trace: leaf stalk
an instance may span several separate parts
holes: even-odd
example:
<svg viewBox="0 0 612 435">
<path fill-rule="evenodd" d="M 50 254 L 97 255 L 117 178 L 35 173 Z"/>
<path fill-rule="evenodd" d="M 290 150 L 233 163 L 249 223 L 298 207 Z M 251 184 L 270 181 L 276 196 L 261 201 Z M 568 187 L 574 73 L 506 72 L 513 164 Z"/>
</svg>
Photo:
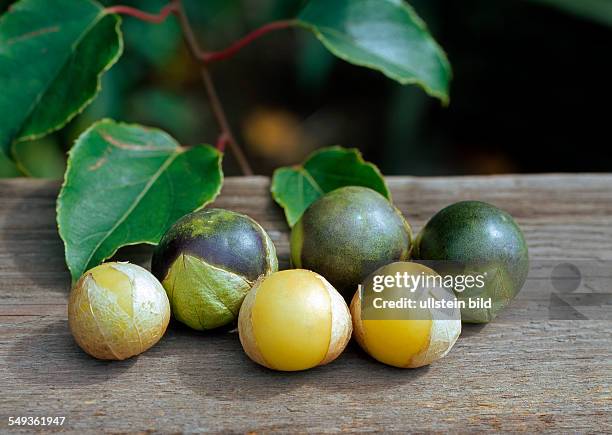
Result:
<svg viewBox="0 0 612 435">
<path fill-rule="evenodd" d="M 210 73 L 205 63 L 201 61 L 201 54 L 203 51 L 198 42 L 181 0 L 171 0 L 175 7 L 174 12 L 178 19 L 183 32 L 183 36 L 192 55 L 196 61 L 200 61 L 200 74 L 209 98 L 211 108 L 223 135 L 243 174 L 246 175 L 253 175 L 253 171 L 244 153 L 236 140 L 228 121 Z"/>
<path fill-rule="evenodd" d="M 214 52 L 208 52 L 200 53 L 201 60 L 207 63 L 210 63 L 227 59 L 233 56 L 245 47 L 264 35 L 273 31 L 289 28 L 297 25 L 297 20 L 284 20 L 280 21 L 271 22 L 251 32 L 228 47 L 226 49 Z"/>
<path fill-rule="evenodd" d="M 128 15 L 152 23 L 162 23 L 171 13 L 176 16 L 180 24 L 185 41 L 192 56 L 199 64 L 201 77 L 208 96 L 212 112 L 221 130 L 218 143 L 218 149 L 223 150 L 226 144 L 234 156 L 241 170 L 244 175 L 253 175 L 253 171 L 242 149 L 236 140 L 228 121 L 225 111 L 219 97 L 210 72 L 207 67 L 208 63 L 230 57 L 242 48 L 260 36 L 278 28 L 284 28 L 289 26 L 289 21 L 272 23 L 268 26 L 253 32 L 246 37 L 221 52 L 206 53 L 201 47 L 196 37 L 181 0 L 172 0 L 157 14 L 150 14 L 128 6 L 119 5 L 104 9 L 108 13 L 114 13 Z"/>
<path fill-rule="evenodd" d="M 129 6 L 121 5 L 112 6 L 105 9 L 106 14 L 117 14 L 130 16 L 150 23 L 157 24 L 164 22 L 169 15 L 175 11 L 176 6 L 174 3 L 170 3 L 163 8 L 158 14 L 151 14 Z"/>
</svg>

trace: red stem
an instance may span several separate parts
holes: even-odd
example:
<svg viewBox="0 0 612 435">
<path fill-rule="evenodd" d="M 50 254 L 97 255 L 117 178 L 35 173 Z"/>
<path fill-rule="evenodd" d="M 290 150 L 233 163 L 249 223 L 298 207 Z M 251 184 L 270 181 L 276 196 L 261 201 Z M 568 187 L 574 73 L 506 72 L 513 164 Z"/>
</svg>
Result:
<svg viewBox="0 0 612 435">
<path fill-rule="evenodd" d="M 199 44 L 193 29 L 190 23 L 181 0 L 172 0 L 172 4 L 176 7 L 175 13 L 182 29 L 184 38 L 191 53 L 194 59 L 199 62 L 200 72 L 202 79 L 210 101 L 210 106 L 219 126 L 221 131 L 221 135 L 225 137 L 225 141 L 230 150 L 233 154 L 244 175 L 253 175 L 253 172 L 247 159 L 233 134 L 223 107 L 217 93 L 216 88 L 206 64 L 201 59 L 202 50 Z"/>
<path fill-rule="evenodd" d="M 269 23 L 251 32 L 242 38 L 238 40 L 224 50 L 213 52 L 205 52 L 200 54 L 200 59 L 207 63 L 223 60 L 233 56 L 243 48 L 262 36 L 270 32 L 291 27 L 297 24 L 296 20 L 283 20 Z"/>
<path fill-rule="evenodd" d="M 163 8 L 158 14 L 153 14 L 147 13 L 135 8 L 129 6 L 119 5 L 109 7 L 105 9 L 106 13 L 111 14 L 119 14 L 131 16 L 147 22 L 158 24 L 163 22 L 170 14 L 176 11 L 176 3 L 170 3 Z"/>
<path fill-rule="evenodd" d="M 107 14 L 121 14 L 131 16 L 144 21 L 157 24 L 163 22 L 172 12 L 176 15 L 182 28 L 185 39 L 193 57 L 200 63 L 200 70 L 203 81 L 210 100 L 212 111 L 220 127 L 221 132 L 216 145 L 222 153 L 227 145 L 234 155 L 242 171 L 246 175 L 254 174 L 247 159 L 235 138 L 229 125 L 225 112 L 217 94 L 216 89 L 206 65 L 207 63 L 228 58 L 253 41 L 271 31 L 290 27 L 296 24 L 295 20 L 278 21 L 267 24 L 252 32 L 223 51 L 208 53 L 201 49 L 186 14 L 181 0 L 172 0 L 157 14 L 150 14 L 129 6 L 119 5 L 105 8 Z"/>
<path fill-rule="evenodd" d="M 222 132 L 219 136 L 216 145 L 216 149 L 222 153 L 226 152 L 225 151 L 225 148 L 229 141 L 229 138 L 226 132 Z"/>
</svg>

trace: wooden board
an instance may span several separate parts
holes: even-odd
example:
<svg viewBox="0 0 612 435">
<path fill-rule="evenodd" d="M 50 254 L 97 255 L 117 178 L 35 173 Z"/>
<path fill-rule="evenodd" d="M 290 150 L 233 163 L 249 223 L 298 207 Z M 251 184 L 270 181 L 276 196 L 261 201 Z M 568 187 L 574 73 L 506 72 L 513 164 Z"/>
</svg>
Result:
<svg viewBox="0 0 612 435">
<path fill-rule="evenodd" d="M 493 324 L 466 327 L 450 355 L 427 368 L 412 370 L 393 369 L 374 362 L 352 344 L 335 363 L 302 373 L 275 373 L 253 364 L 243 353 L 236 333 L 197 333 L 174 323 L 158 345 L 139 357 L 123 362 L 99 362 L 87 356 L 74 344 L 67 327 L 66 312 L 69 279 L 55 225 L 56 182 L 25 180 L 0 180 L 0 433 L 8 430 L 9 416 L 66 416 L 64 426 L 44 428 L 74 432 L 212 432 L 448 431 L 467 430 L 612 432 L 612 306 L 604 304 L 577 310 L 550 314 L 551 270 L 557 263 L 572 262 L 582 270 L 582 282 L 604 294 L 612 291 L 612 175 L 546 175 L 438 178 L 389 178 L 394 201 L 418 231 L 427 219 L 445 205 L 465 198 L 488 201 L 509 211 L 524 228 L 532 259 L 531 275 L 518 300 Z M 288 267 L 288 231 L 281 210 L 270 200 L 267 177 L 227 178 L 222 194 L 214 205 L 247 213 L 267 228 L 279 251 L 282 267 Z M 134 247 L 121 250 L 116 258 L 149 266 L 150 247 Z"/>
</svg>

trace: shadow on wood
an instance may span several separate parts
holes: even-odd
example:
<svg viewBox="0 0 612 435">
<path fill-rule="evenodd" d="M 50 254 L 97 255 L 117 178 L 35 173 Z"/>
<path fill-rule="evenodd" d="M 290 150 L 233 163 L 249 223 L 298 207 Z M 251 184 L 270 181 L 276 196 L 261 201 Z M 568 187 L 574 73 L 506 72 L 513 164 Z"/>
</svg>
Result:
<svg viewBox="0 0 612 435">
<path fill-rule="evenodd" d="M 221 333 L 213 332 L 199 333 L 182 326 L 173 325 L 170 337 L 162 346 L 171 342 L 172 349 L 160 350 L 161 354 L 175 353 L 178 359 L 177 370 L 181 383 L 196 394 L 221 400 L 236 401 L 258 401 L 304 388 L 343 393 L 351 393 L 357 388 L 365 388 L 371 392 L 382 391 L 406 385 L 427 373 L 428 367 L 409 371 L 385 366 L 375 361 L 362 351 L 357 344 L 351 342 L 345 352 L 334 362 L 308 371 L 292 372 L 277 372 L 261 366 L 251 361 L 243 351 L 237 333 Z"/>
<path fill-rule="evenodd" d="M 55 224 L 55 199 L 57 195 L 57 187 L 50 183 L 39 183 L 29 186 L 9 201 L 3 201 L 2 216 L 0 223 L 0 241 L 1 253 L 6 255 L 8 262 L 3 262 L 0 271 L 5 279 L 9 279 L 8 288 L 16 287 L 26 291 L 32 287 L 43 288 L 48 291 L 50 286 L 54 289 L 63 289 L 67 294 L 69 290 L 70 280 L 64 258 L 64 249 Z M 11 275 L 3 274 L 4 269 L 11 269 Z"/>
<path fill-rule="evenodd" d="M 121 361 L 101 361 L 93 358 L 80 349 L 70 333 L 67 320 L 57 320 L 39 329 L 34 329 L 31 333 L 23 335 L 21 339 L 14 342 L 6 359 L 6 365 L 13 378 L 29 385 L 69 388 L 80 388 L 90 385 L 103 383 L 117 377 L 134 365 L 137 358 Z"/>
</svg>

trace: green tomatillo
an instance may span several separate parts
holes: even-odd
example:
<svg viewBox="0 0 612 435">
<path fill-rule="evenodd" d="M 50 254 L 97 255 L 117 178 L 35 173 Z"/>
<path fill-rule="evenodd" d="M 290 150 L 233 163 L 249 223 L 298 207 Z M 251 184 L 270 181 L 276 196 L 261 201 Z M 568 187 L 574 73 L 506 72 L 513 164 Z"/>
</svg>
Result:
<svg viewBox="0 0 612 435">
<path fill-rule="evenodd" d="M 528 247 L 521 229 L 509 214 L 492 205 L 478 201 L 463 201 L 448 206 L 432 217 L 416 238 L 413 259 L 432 262 L 432 266 L 441 275 L 445 269 L 453 275 L 480 277 L 482 284 L 464 288 L 454 287 L 457 298 L 466 304 L 461 310 L 462 321 L 470 323 L 488 323 L 515 298 L 525 282 L 529 269 Z"/>
<path fill-rule="evenodd" d="M 243 214 L 221 209 L 205 209 L 190 214 L 177 221 L 166 233 L 155 250 L 152 261 L 152 272 L 162 283 L 168 295 L 173 315 L 176 319 L 197 330 L 211 329 L 232 323 L 236 320 L 244 298 L 254 283 L 260 276 L 270 274 L 278 269 L 276 251 L 272 241 L 263 228 L 251 218 Z"/>
<path fill-rule="evenodd" d="M 291 258 L 293 266 L 314 271 L 324 276 L 346 298 L 350 298 L 356 290 L 358 284 L 373 271 L 392 262 L 407 260 L 411 246 L 411 229 L 401 212 L 379 193 L 369 188 L 354 186 L 349 186 L 334 190 L 319 199 L 308 208 L 293 229 L 291 235 Z"/>
</svg>

